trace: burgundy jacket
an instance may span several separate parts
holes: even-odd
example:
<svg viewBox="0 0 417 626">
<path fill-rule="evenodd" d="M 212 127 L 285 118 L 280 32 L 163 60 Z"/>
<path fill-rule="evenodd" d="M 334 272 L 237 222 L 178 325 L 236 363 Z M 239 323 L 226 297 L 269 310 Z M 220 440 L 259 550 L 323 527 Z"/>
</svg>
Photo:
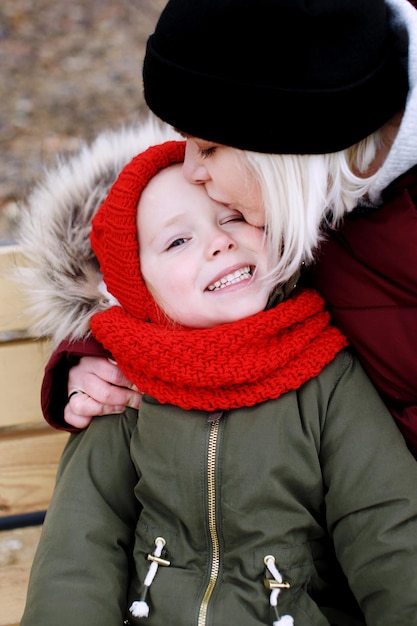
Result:
<svg viewBox="0 0 417 626">
<path fill-rule="evenodd" d="M 417 455 L 417 166 L 391 184 L 383 193 L 383 207 L 372 211 L 359 209 L 345 221 L 343 228 L 333 234 L 322 248 L 312 275 L 314 284 L 325 299 L 336 323 L 347 336 L 354 347 L 365 369 L 396 420 L 412 451 Z"/>
<path fill-rule="evenodd" d="M 321 248 L 317 263 L 310 276 L 314 285 L 325 298 L 336 323 L 350 340 L 369 376 L 383 398 L 417 458 L 417 166 L 393 183 L 384 191 L 382 207 L 374 211 L 359 207 L 345 222 L 340 230 L 332 233 Z M 46 420 L 55 427 L 71 430 L 63 419 L 63 412 L 67 399 L 67 380 L 69 368 L 83 355 L 107 355 L 102 347 L 93 339 L 69 344 L 64 342 L 53 355 L 46 368 L 42 391 L 42 407 Z"/>
</svg>

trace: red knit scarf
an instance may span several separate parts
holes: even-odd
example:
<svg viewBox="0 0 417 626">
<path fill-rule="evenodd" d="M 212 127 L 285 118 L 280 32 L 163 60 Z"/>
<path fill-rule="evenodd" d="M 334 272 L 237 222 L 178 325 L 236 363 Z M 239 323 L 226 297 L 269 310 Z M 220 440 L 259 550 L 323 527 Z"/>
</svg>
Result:
<svg viewBox="0 0 417 626">
<path fill-rule="evenodd" d="M 112 354 L 125 374 L 141 391 L 150 395 L 162 403 L 174 404 L 185 409 L 224 410 L 253 405 L 267 400 L 277 398 L 288 391 L 297 389 L 320 372 L 348 342 L 335 327 L 329 325 L 329 315 L 324 309 L 324 301 L 315 291 L 305 290 L 273 308 L 236 322 L 205 329 L 189 329 L 178 326 L 145 322 L 135 318 L 118 306 L 93 316 L 91 326 L 93 334 Z"/>
</svg>

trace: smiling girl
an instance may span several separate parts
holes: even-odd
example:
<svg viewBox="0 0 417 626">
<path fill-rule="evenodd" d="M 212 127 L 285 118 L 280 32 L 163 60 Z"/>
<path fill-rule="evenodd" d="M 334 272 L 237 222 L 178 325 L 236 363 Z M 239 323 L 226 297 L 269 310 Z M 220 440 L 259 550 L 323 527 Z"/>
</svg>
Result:
<svg viewBox="0 0 417 626">
<path fill-rule="evenodd" d="M 211 200 L 201 185 L 192 185 L 181 175 L 184 142 L 167 142 L 139 154 L 122 171 L 93 220 L 91 242 L 101 268 L 85 270 L 78 252 L 79 229 L 67 231 L 72 243 L 62 252 L 62 238 L 56 233 L 60 254 L 76 255 L 81 264 L 74 277 L 73 321 L 82 306 L 94 335 L 144 393 L 139 411 L 127 408 L 119 415 L 94 420 L 88 429 L 71 436 L 60 463 L 56 485 L 32 571 L 25 612 L 20 626 L 115 626 L 139 624 L 181 626 L 331 626 L 367 626 L 417 625 L 417 494 L 417 466 L 386 409 L 355 358 L 345 350 L 346 340 L 333 325 L 317 292 L 298 288 L 293 279 L 269 292 L 269 263 L 263 229 L 246 222 L 236 207 Z M 77 169 L 72 182 L 74 216 L 79 214 Z M 59 271 L 55 270 L 56 298 L 62 302 Z M 55 217 L 63 219 L 58 205 Z"/>
</svg>

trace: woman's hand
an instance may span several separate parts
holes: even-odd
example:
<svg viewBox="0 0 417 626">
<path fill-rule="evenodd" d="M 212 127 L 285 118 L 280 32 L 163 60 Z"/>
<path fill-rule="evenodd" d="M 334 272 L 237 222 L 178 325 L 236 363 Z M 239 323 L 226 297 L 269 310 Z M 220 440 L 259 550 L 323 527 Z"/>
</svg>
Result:
<svg viewBox="0 0 417 626">
<path fill-rule="evenodd" d="M 67 423 L 77 428 L 83 429 L 87 427 L 95 416 L 99 416 L 122 412 L 127 405 L 135 409 L 139 407 L 141 395 L 136 388 L 123 374 L 114 361 L 101 357 L 91 357 L 87 356 L 80 359 L 79 363 L 70 369 L 68 380 L 68 394 L 69 400 L 64 411 L 64 418 Z"/>
</svg>

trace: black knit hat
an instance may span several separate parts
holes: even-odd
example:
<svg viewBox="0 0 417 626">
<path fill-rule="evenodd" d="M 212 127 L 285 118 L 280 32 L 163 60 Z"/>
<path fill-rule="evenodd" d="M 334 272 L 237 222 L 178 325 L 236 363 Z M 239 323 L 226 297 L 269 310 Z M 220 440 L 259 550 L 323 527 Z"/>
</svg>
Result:
<svg viewBox="0 0 417 626">
<path fill-rule="evenodd" d="M 253 151 L 276 153 L 329 153 L 349 147 L 376 130 L 404 105 L 408 88 L 406 69 L 401 65 L 395 43 L 389 28 L 388 10 L 383 0 L 169 0 L 148 43 L 143 72 L 145 96 L 148 106 L 159 117 L 185 133 L 211 141 Z"/>
</svg>

